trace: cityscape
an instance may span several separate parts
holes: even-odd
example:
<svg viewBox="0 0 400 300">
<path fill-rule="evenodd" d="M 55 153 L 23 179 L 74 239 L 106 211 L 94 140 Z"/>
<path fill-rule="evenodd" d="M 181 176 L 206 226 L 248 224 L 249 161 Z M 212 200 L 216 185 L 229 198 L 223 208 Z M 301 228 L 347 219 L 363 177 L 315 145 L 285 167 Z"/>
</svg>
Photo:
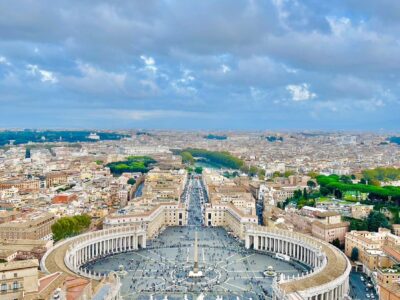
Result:
<svg viewBox="0 0 400 300">
<path fill-rule="evenodd" d="M 172 1 L 168 0 L 6 1 L 0 2 L 0 300 L 400 300 L 400 22 L 400 2 L 396 0 L 357 0 L 332 2 L 304 0 L 233 0 Z"/>
</svg>

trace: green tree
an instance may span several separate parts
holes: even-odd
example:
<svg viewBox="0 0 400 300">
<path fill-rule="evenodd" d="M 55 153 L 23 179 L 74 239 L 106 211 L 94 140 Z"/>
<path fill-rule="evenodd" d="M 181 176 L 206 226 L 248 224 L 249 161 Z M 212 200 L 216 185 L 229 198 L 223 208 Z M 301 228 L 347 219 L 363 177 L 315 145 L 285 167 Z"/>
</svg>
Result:
<svg viewBox="0 0 400 300">
<path fill-rule="evenodd" d="M 364 231 L 368 230 L 368 224 L 366 219 L 364 220 L 354 219 L 350 219 L 350 230 Z"/>
<path fill-rule="evenodd" d="M 262 180 L 266 179 L 265 178 L 265 170 L 260 168 L 258 171 L 258 175 L 257 173 L 259 179 Z"/>
<path fill-rule="evenodd" d="M 288 177 L 294 174 L 294 172 L 289 170 L 284 172 L 284 177 Z"/>
<path fill-rule="evenodd" d="M 352 181 L 350 176 L 343 175 L 340 177 L 340 181 L 347 184 L 352 184 Z"/>
<path fill-rule="evenodd" d="M 128 184 L 133 185 L 137 182 L 136 181 L 134 178 L 129 178 L 127 182 Z"/>
<path fill-rule="evenodd" d="M 201 174 L 203 172 L 203 168 L 198 166 L 199 167 L 196 167 L 194 171 L 196 172 L 194 173 Z"/>
<path fill-rule="evenodd" d="M 330 194 L 329 188 L 328 190 L 326 187 L 321 186 L 320 188 L 320 192 L 322 196 L 326 196 Z"/>
<path fill-rule="evenodd" d="M 372 232 L 377 232 L 380 227 L 385 228 L 390 228 L 390 224 L 384 214 L 378 211 L 371 211 L 367 218 L 367 220 L 368 230 Z"/>
<path fill-rule="evenodd" d="M 304 199 L 308 200 L 308 193 L 306 188 L 304 188 L 303 191 L 303 195 Z"/>
<path fill-rule="evenodd" d="M 351 260 L 353 261 L 357 261 L 359 258 L 359 251 L 357 247 L 353 247 L 351 253 Z"/>
<path fill-rule="evenodd" d="M 275 171 L 272 176 L 274 178 L 279 177 L 283 177 L 283 174 L 277 171 Z"/>
<path fill-rule="evenodd" d="M 79 215 L 71 217 L 63 217 L 57 220 L 51 227 L 54 241 L 56 241 L 72 236 L 76 235 L 80 233 L 85 229 L 89 228 L 90 224 L 91 224 L 91 220 L 90 216 L 86 215 Z"/>
<path fill-rule="evenodd" d="M 310 189 L 314 189 L 316 186 L 316 185 L 315 181 L 311 180 L 309 180 L 307 181 L 307 185 Z"/>
<path fill-rule="evenodd" d="M 338 199 L 342 199 L 343 195 L 341 191 L 342 190 L 336 189 L 334 191 L 334 196 Z"/>
<path fill-rule="evenodd" d="M 307 175 L 314 179 L 319 175 L 318 173 L 314 172 L 313 173 L 312 171 L 307 174 Z"/>
<path fill-rule="evenodd" d="M 333 245 L 338 248 L 341 249 L 341 245 L 342 246 L 339 239 L 337 238 L 336 238 L 332 241 L 332 245 Z"/>
<path fill-rule="evenodd" d="M 252 177 L 256 175 L 258 172 L 258 170 L 256 166 L 250 166 L 248 175 Z"/>
<path fill-rule="evenodd" d="M 302 196 L 302 191 L 300 190 L 295 190 L 294 193 L 293 198 L 296 199 L 300 199 Z"/>
<path fill-rule="evenodd" d="M 180 153 L 180 154 L 182 158 L 182 162 L 187 164 L 191 164 L 190 165 L 194 163 L 194 159 L 191 153 L 187 151 L 184 151 Z"/>
</svg>

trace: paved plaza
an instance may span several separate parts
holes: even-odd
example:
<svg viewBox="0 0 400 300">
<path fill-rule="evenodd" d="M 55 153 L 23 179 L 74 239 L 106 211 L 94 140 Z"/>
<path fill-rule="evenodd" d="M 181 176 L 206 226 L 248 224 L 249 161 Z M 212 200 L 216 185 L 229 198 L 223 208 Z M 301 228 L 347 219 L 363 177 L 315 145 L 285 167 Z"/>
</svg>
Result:
<svg viewBox="0 0 400 300">
<path fill-rule="evenodd" d="M 200 179 L 192 177 L 188 182 L 183 197 L 187 200 L 189 211 L 188 226 L 182 227 L 168 227 L 157 237 L 148 241 L 147 248 L 132 252 L 122 253 L 102 258 L 83 266 L 89 270 L 93 270 L 99 273 L 107 273 L 114 271 L 120 274 L 122 283 L 121 294 L 124 299 L 215 299 L 264 299 L 272 294 L 272 282 L 274 277 L 268 277 L 263 274 L 271 265 L 279 277 L 281 274 L 292 275 L 308 271 L 307 267 L 295 262 L 289 262 L 276 259 L 273 254 L 261 253 L 245 249 L 243 242 L 228 234 L 223 228 L 209 227 L 203 227 L 203 207 L 206 200 L 204 187 L 201 183 Z M 189 272 L 193 270 L 194 262 L 194 244 L 195 232 L 198 232 L 198 262 L 200 271 L 205 275 L 199 278 L 189 278 Z"/>
<path fill-rule="evenodd" d="M 188 226 L 188 227 L 169 227 L 159 236 L 148 244 L 148 248 L 133 252 L 123 253 L 101 259 L 86 266 L 89 269 L 104 273 L 111 271 L 119 271 L 120 265 L 124 266 L 121 293 L 124 299 L 164 299 L 167 294 L 169 299 L 197 299 L 201 291 L 207 299 L 215 299 L 219 296 L 250 299 L 264 299 L 265 294 L 270 296 L 273 277 L 266 277 L 262 274 L 269 266 L 273 267 L 278 274 L 283 273 L 289 275 L 300 273 L 308 269 L 296 263 L 278 260 L 271 255 L 257 253 L 252 250 L 246 250 L 243 244 L 227 234 L 223 228 L 216 228 Z M 195 231 L 198 231 L 199 245 L 199 266 L 205 276 L 199 279 L 192 279 L 187 276 L 193 267 L 193 248 Z"/>
</svg>

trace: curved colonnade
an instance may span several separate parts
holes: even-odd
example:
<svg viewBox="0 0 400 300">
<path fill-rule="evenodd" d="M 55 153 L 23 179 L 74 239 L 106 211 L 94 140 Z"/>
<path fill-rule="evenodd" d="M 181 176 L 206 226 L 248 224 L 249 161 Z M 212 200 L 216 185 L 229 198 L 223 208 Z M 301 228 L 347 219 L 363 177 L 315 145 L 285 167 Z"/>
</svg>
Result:
<svg viewBox="0 0 400 300">
<path fill-rule="evenodd" d="M 339 250 L 330 244 L 307 235 L 284 230 L 280 230 L 259 226 L 255 226 L 246 228 L 245 242 L 246 248 L 252 248 L 258 251 L 277 253 L 288 256 L 292 259 L 312 267 L 312 271 L 297 276 L 289 277 L 282 276 L 275 279 L 273 286 L 274 294 L 274 299 L 295 299 L 318 300 L 327 300 L 346 299 L 349 289 L 349 276 L 351 269 L 350 263 L 346 256 Z"/>
<path fill-rule="evenodd" d="M 277 253 L 288 256 L 292 259 L 312 267 L 310 272 L 293 277 L 281 276 L 275 279 L 273 285 L 274 299 L 296 299 L 319 300 L 343 299 L 347 297 L 349 286 L 348 280 L 351 268 L 350 262 L 343 253 L 328 243 L 306 235 L 282 230 L 278 230 L 260 226 L 251 226 L 245 228 L 245 248 L 252 248 L 257 251 Z M 107 275 L 87 272 L 82 266 L 91 261 L 110 255 L 122 252 L 131 251 L 146 247 L 146 228 L 138 226 L 121 226 L 88 233 L 72 238 L 57 244 L 45 254 L 41 263 L 42 270 L 48 272 L 47 263 L 49 255 L 55 251 L 63 258 L 62 265 L 57 266 L 62 272 L 66 269 L 72 273 L 98 281 L 105 279 Z M 105 299 L 118 299 L 120 282 L 114 285 L 113 292 Z"/>
<path fill-rule="evenodd" d="M 109 300 L 120 299 L 119 292 L 121 284 L 117 275 L 113 272 L 109 274 L 100 274 L 87 271 L 87 270 L 81 267 L 88 262 L 118 253 L 137 250 L 146 247 L 146 228 L 139 226 L 121 226 L 87 233 L 74 237 L 68 239 L 57 244 L 46 252 L 41 261 L 41 269 L 47 273 L 54 272 L 55 270 L 78 275 L 94 280 L 98 282 L 102 281 L 109 286 L 107 294 L 102 299 Z"/>
</svg>

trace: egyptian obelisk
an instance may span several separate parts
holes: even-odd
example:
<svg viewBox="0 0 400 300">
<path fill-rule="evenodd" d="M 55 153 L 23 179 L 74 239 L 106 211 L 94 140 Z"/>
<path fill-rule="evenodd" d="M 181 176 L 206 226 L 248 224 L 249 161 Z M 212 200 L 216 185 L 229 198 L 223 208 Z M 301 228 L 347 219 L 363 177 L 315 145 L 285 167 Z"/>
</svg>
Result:
<svg viewBox="0 0 400 300">
<path fill-rule="evenodd" d="M 193 278 L 197 278 L 202 277 L 204 276 L 202 271 L 199 270 L 198 257 L 198 234 L 196 230 L 195 234 L 194 249 L 194 264 L 193 271 L 192 269 L 189 273 L 189 277 Z"/>
<path fill-rule="evenodd" d="M 198 261 L 198 241 L 197 234 L 198 234 L 196 230 L 195 235 L 194 252 L 194 266 L 193 271 L 196 275 L 197 274 L 199 270 Z"/>
</svg>

